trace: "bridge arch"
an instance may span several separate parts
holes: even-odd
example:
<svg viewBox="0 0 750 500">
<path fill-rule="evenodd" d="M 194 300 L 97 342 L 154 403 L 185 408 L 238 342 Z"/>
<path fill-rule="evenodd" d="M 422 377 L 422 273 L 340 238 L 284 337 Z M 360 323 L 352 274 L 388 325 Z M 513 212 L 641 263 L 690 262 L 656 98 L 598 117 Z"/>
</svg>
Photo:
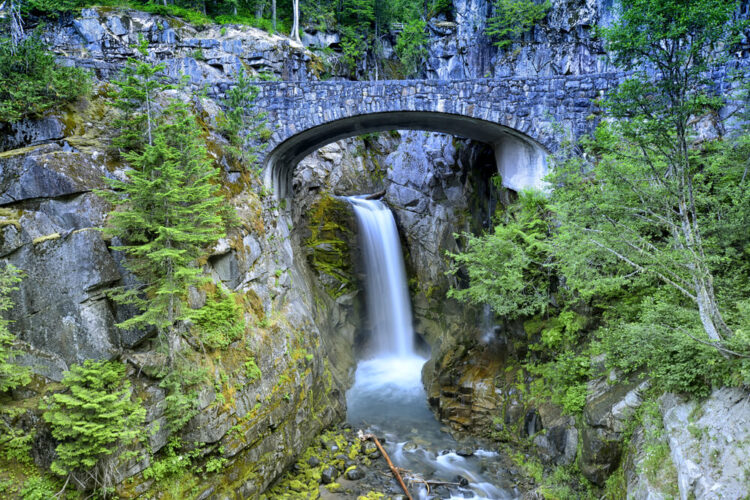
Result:
<svg viewBox="0 0 750 500">
<path fill-rule="evenodd" d="M 531 186 L 541 187 L 541 180 L 546 172 L 546 155 L 557 149 L 561 128 L 574 138 L 590 131 L 597 121 L 590 119 L 598 112 L 594 99 L 613 84 L 616 75 L 599 74 L 553 77 L 459 80 L 445 80 L 259 82 L 255 107 L 265 112 L 272 133 L 259 159 L 264 171 L 264 181 L 277 198 L 289 198 L 292 174 L 299 161 L 312 151 L 340 139 L 372 132 L 403 129 L 426 130 L 479 140 L 493 146 L 500 173 L 506 186 L 516 189 Z"/>
<path fill-rule="evenodd" d="M 542 180 L 547 172 L 547 148 L 532 138 L 520 132 L 493 122 L 460 115 L 425 111 L 396 111 L 391 112 L 356 115 L 328 122 L 305 130 L 288 138 L 277 146 L 266 156 L 265 183 L 281 200 L 291 195 L 291 183 L 295 166 L 310 153 L 328 144 L 338 140 L 369 133 L 396 130 L 419 130 L 443 133 L 484 142 L 493 147 L 498 169 L 506 187 L 518 190 L 527 187 L 543 188 Z"/>
</svg>

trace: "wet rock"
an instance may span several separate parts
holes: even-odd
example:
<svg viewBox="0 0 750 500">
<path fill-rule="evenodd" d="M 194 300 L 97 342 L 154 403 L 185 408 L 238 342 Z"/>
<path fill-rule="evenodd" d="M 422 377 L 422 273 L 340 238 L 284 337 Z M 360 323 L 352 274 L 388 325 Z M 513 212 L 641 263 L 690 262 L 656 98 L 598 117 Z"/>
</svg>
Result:
<svg viewBox="0 0 750 500">
<path fill-rule="evenodd" d="M 310 467 L 314 468 L 320 465 L 321 462 L 319 458 L 315 456 L 311 456 L 307 461 L 307 463 Z"/>
<path fill-rule="evenodd" d="M 339 474 L 337 470 L 333 467 L 326 467 L 321 473 L 321 482 L 324 484 L 329 484 L 335 481 Z"/>
<path fill-rule="evenodd" d="M 634 382 L 622 381 L 614 385 L 609 383 L 609 379 L 618 378 L 614 372 L 607 377 L 602 377 L 589 383 L 587 401 L 584 411 L 584 426 L 581 432 L 582 438 L 581 471 L 585 477 L 596 484 L 603 485 L 607 477 L 618 467 L 622 449 L 622 433 L 626 422 L 642 402 L 641 394 L 648 386 L 648 382 Z"/>
<path fill-rule="evenodd" d="M 405 443 L 403 447 L 403 450 L 407 452 L 412 452 L 417 450 L 418 449 L 418 445 L 414 442 L 412 441 L 408 441 L 410 442 Z"/>
<path fill-rule="evenodd" d="M 378 453 L 378 449 L 374 442 L 368 440 L 363 443 L 362 452 L 368 456 L 373 454 L 374 453 Z"/>
<path fill-rule="evenodd" d="M 466 477 L 459 475 L 458 475 L 454 478 L 453 482 L 457 483 L 458 485 L 462 487 L 466 487 L 469 485 L 469 481 Z"/>
<path fill-rule="evenodd" d="M 347 470 L 345 474 L 345 477 L 350 480 L 354 481 L 359 480 L 365 477 L 365 472 L 361 469 L 357 467 L 355 467 L 355 468 Z"/>
</svg>

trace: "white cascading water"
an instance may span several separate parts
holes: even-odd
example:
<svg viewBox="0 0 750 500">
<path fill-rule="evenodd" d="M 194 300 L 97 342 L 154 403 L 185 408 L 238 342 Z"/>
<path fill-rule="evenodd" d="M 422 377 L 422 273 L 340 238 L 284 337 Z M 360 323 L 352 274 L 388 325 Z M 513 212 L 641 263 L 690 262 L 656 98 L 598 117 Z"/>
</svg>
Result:
<svg viewBox="0 0 750 500">
<path fill-rule="evenodd" d="M 392 213 L 381 201 L 350 196 L 349 201 L 353 207 L 357 219 L 364 260 L 367 311 L 371 328 L 370 348 L 365 359 L 358 363 L 353 387 L 347 392 L 347 420 L 356 427 L 365 427 L 387 438 L 386 448 L 397 466 L 422 474 L 427 479 L 454 481 L 458 475 L 471 482 L 467 488 L 459 488 L 454 498 L 511 499 L 517 496 L 501 481 L 488 481 L 482 473 L 497 454 L 478 451 L 471 457 L 462 457 L 453 452 L 458 444 L 443 431 L 427 405 L 427 397 L 421 379 L 421 370 L 426 360 L 415 352 L 415 336 L 405 270 L 397 228 Z M 419 490 L 416 496 L 421 499 L 441 498 L 428 493 L 424 487 L 414 487 Z"/>
<path fill-rule="evenodd" d="M 348 201 L 353 205 L 358 224 L 366 272 L 366 292 L 368 313 L 372 326 L 372 339 L 375 357 L 408 357 L 414 355 L 414 337 L 411 307 L 409 299 L 405 270 L 397 228 L 391 211 L 381 201 L 352 197 Z"/>
</svg>

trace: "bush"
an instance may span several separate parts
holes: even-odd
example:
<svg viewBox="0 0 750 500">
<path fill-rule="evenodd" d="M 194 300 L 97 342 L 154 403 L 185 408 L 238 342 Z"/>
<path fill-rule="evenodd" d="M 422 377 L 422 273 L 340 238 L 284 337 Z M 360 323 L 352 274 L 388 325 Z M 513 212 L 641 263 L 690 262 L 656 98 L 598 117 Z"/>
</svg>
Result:
<svg viewBox="0 0 750 500">
<path fill-rule="evenodd" d="M 74 365 L 64 375 L 62 383 L 69 391 L 52 395 L 53 401 L 46 409 L 43 415 L 44 420 L 51 425 L 52 435 L 59 443 L 56 448 L 57 456 L 50 469 L 60 475 L 89 471 L 97 466 L 102 458 L 114 454 L 120 445 L 132 443 L 142 435 L 141 426 L 145 417 L 145 411 L 138 402 L 132 400 L 130 383 L 125 377 L 125 367 L 123 363 L 86 360 L 82 365 Z M 108 486 L 107 477 L 94 471 L 93 475 L 102 487 Z"/>
<path fill-rule="evenodd" d="M 233 294 L 218 290 L 210 295 L 205 305 L 191 314 L 198 328 L 200 341 L 210 349 L 225 349 L 234 341 L 242 337 L 244 330 L 244 320 L 241 308 L 237 303 Z"/>
<path fill-rule="evenodd" d="M 427 55 L 427 35 L 425 31 L 426 23 L 420 19 L 416 19 L 405 23 L 403 30 L 399 35 L 394 49 L 400 60 L 404 69 L 405 76 L 410 77 L 414 77 L 418 75 L 424 60 Z"/>
<path fill-rule="evenodd" d="M 493 0 L 495 15 L 487 21 L 486 35 L 496 38 L 494 43 L 498 48 L 503 48 L 511 44 L 545 17 L 552 4 L 548 1 L 538 5 L 532 0 Z"/>
<path fill-rule="evenodd" d="M 55 497 L 56 491 L 55 485 L 47 478 L 37 476 L 33 476 L 26 480 L 20 493 L 20 498 L 27 500 L 48 500 Z"/>
<path fill-rule="evenodd" d="M 38 36 L 34 34 L 21 42 L 14 50 L 9 39 L 5 38 L 0 39 L 0 122 L 12 123 L 28 117 L 38 117 L 62 105 L 74 101 L 90 92 L 91 84 L 89 73 L 80 68 L 70 67 L 61 67 L 56 65 L 54 55 L 47 50 Z"/>
<path fill-rule="evenodd" d="M 463 290 L 451 289 L 448 295 L 461 301 L 474 304 L 489 304 L 495 313 L 508 319 L 523 317 L 545 312 L 550 304 L 552 276 L 551 265 L 551 246 L 549 240 L 551 228 L 546 200 L 541 192 L 520 192 L 518 203 L 499 216 L 494 233 L 475 236 L 467 233 L 463 235 L 467 242 L 465 251 L 458 254 L 448 254 L 453 260 L 451 272 L 455 274 L 464 266 L 469 277 L 469 286 Z"/>
</svg>

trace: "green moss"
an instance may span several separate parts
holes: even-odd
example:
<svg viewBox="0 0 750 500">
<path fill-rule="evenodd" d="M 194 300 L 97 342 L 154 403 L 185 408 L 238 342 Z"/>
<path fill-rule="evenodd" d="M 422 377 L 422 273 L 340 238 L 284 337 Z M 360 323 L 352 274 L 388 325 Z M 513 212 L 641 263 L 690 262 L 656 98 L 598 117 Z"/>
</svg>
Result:
<svg viewBox="0 0 750 500">
<path fill-rule="evenodd" d="M 304 243 L 311 251 L 309 257 L 310 265 L 319 273 L 333 278 L 332 282 L 326 285 L 326 290 L 334 299 L 354 289 L 351 264 L 350 250 L 348 241 L 351 231 L 348 224 L 350 214 L 346 203 L 326 193 L 319 198 L 311 207 L 308 227 L 312 235 Z"/>
<path fill-rule="evenodd" d="M 33 245 L 37 245 L 44 242 L 49 241 L 56 240 L 60 238 L 62 236 L 58 233 L 53 233 L 51 234 L 35 238 L 32 242 Z"/>
</svg>

